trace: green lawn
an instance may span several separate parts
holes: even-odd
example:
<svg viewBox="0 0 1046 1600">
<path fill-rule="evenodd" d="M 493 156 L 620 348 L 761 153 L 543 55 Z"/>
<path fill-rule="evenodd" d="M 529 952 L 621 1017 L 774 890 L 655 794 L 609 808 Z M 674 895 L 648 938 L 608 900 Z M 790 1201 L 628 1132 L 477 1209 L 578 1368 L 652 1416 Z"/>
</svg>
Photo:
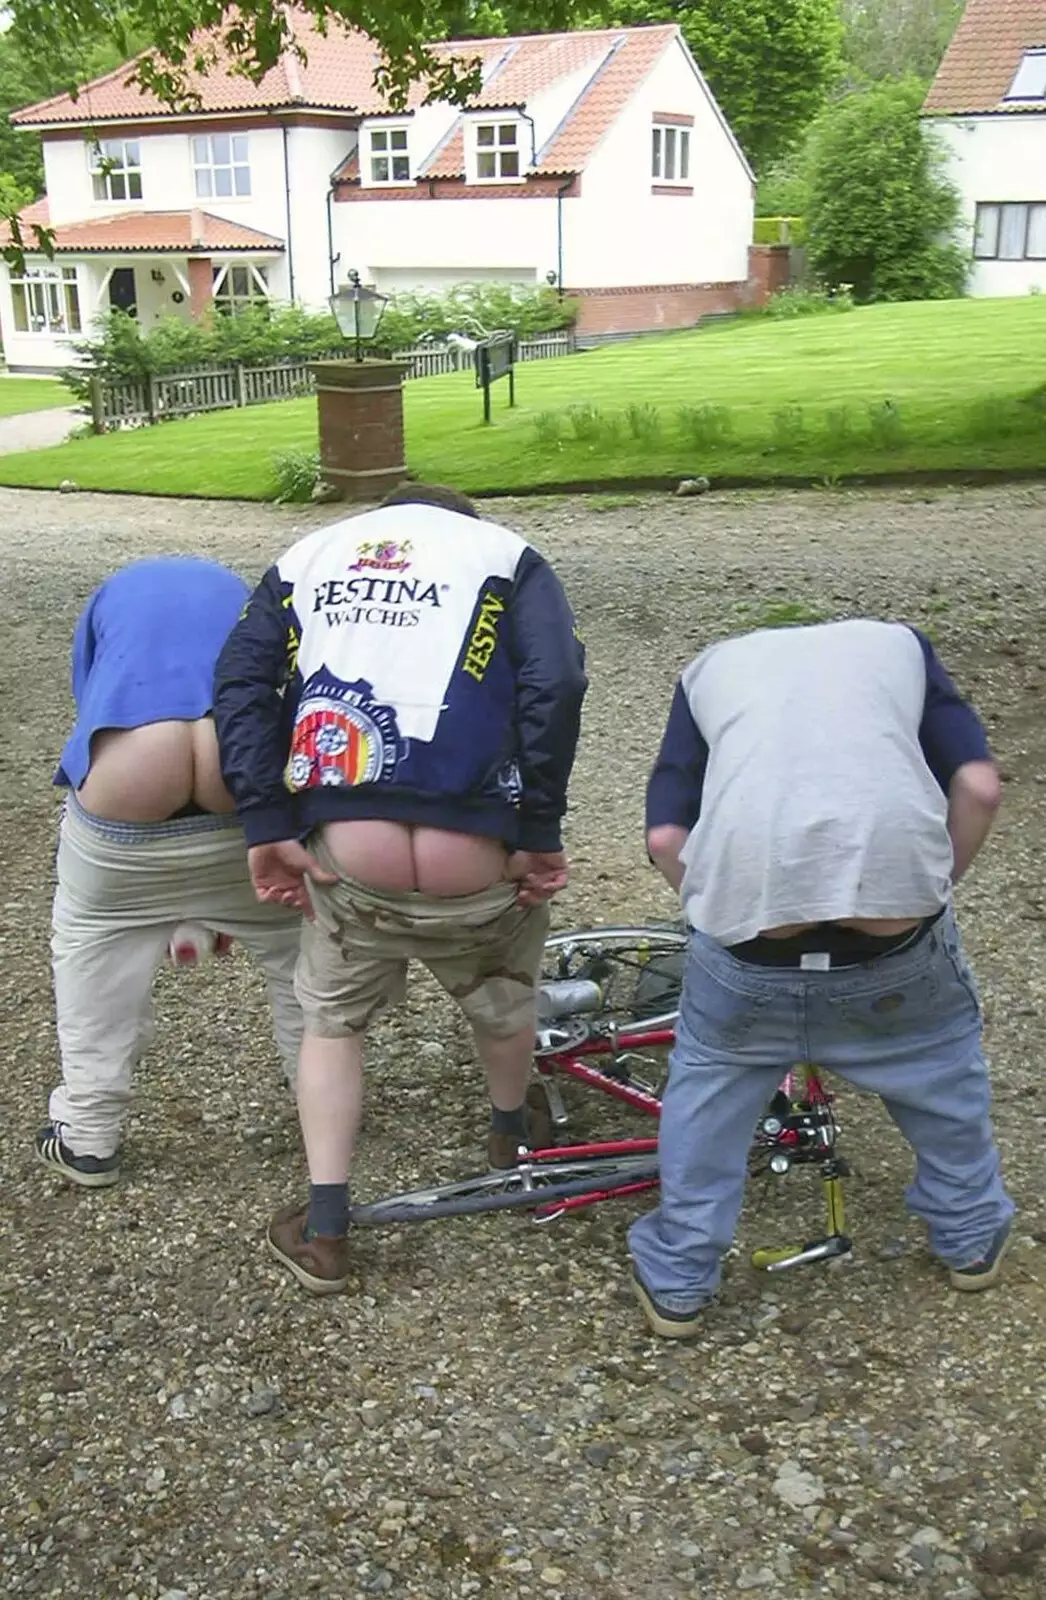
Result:
<svg viewBox="0 0 1046 1600">
<path fill-rule="evenodd" d="M 866 476 L 923 469 L 1046 469 L 1046 296 L 1019 299 L 883 306 L 786 322 L 758 319 L 640 341 L 517 368 L 517 409 L 508 411 L 506 383 L 494 386 L 494 425 L 485 428 L 471 372 L 414 382 L 406 386 L 408 462 L 412 472 L 474 491 L 525 489 L 529 486 L 707 474 L 717 479 Z M 261 499 L 274 495 L 273 455 L 316 448 L 316 402 L 304 400 L 217 414 L 0 459 L 0 484 L 48 487 L 70 477 L 82 488 Z"/>
<path fill-rule="evenodd" d="M 72 394 L 64 385 L 55 380 L 29 377 L 13 377 L 0 373 L 0 418 L 34 411 L 71 405 L 75 403 Z"/>
</svg>

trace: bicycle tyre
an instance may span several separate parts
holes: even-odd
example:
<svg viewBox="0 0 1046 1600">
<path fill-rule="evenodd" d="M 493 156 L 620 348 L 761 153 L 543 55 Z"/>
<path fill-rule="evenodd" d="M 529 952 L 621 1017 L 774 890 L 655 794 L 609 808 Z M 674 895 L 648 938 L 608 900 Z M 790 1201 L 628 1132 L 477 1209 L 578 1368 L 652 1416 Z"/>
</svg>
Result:
<svg viewBox="0 0 1046 1600">
<path fill-rule="evenodd" d="M 534 1187 L 502 1188 L 521 1173 L 516 1167 L 429 1189 L 410 1191 L 350 1208 L 350 1222 L 355 1225 L 385 1225 L 421 1222 L 514 1209 L 538 1209 L 562 1199 L 594 1193 L 603 1189 L 658 1178 L 660 1169 L 656 1155 L 636 1157 L 592 1158 L 561 1163 L 548 1162 L 527 1168 L 531 1178 L 561 1178 L 559 1182 L 539 1181 Z"/>
<path fill-rule="evenodd" d="M 551 934 L 545 941 L 541 985 L 587 975 L 596 969 L 604 986 L 604 997 L 593 1010 L 580 1013 L 596 1028 L 610 1024 L 622 1029 L 671 1023 L 678 1014 L 683 965 L 688 941 L 687 929 L 680 921 L 629 924 L 587 925 Z"/>
</svg>

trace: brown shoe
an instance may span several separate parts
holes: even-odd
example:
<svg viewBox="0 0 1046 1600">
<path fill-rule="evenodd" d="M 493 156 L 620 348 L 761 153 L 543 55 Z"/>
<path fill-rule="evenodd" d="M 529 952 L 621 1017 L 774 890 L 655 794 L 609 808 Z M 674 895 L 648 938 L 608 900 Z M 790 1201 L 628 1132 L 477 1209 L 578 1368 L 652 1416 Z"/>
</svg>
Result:
<svg viewBox="0 0 1046 1600">
<path fill-rule="evenodd" d="M 533 1082 L 528 1089 L 525 1102 L 527 1135 L 522 1144 L 526 1150 L 550 1148 L 554 1141 L 554 1128 L 544 1088 L 540 1082 Z M 518 1165 L 521 1142 L 516 1134 L 495 1132 L 491 1130 L 488 1135 L 488 1162 L 491 1169 L 503 1170 Z"/>
<path fill-rule="evenodd" d="M 348 1244 L 346 1238 L 316 1235 L 309 1239 L 304 1238 L 307 1207 L 285 1207 L 273 1216 L 268 1229 L 267 1242 L 270 1252 L 287 1267 L 304 1287 L 314 1294 L 331 1294 L 343 1291 L 349 1283 Z"/>
</svg>

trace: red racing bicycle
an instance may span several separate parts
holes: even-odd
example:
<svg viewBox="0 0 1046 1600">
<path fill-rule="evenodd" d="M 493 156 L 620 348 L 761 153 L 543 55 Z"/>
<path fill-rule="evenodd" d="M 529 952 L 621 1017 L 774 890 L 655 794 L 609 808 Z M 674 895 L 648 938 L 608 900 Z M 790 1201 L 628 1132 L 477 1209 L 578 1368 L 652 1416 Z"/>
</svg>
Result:
<svg viewBox="0 0 1046 1600">
<path fill-rule="evenodd" d="M 562 1080 L 576 1081 L 648 1116 L 659 1117 L 669 1049 L 674 1044 L 687 942 L 686 927 L 676 922 L 587 928 L 554 935 L 547 940 L 539 999 L 531 1104 L 544 1100 L 554 1126 L 563 1130 L 569 1121 L 561 1090 Z M 647 1136 L 558 1145 L 522 1152 L 517 1166 L 353 1206 L 353 1224 L 402 1224 L 511 1209 L 527 1209 L 539 1222 L 550 1222 L 582 1207 L 655 1189 L 659 1182 L 656 1137 Z M 752 1264 L 771 1272 L 848 1255 L 853 1244 L 845 1232 L 842 1181 L 848 1169 L 837 1148 L 839 1131 L 832 1097 L 814 1066 L 800 1063 L 787 1072 L 757 1126 L 750 1157 L 750 1173 L 782 1178 L 795 1166 L 815 1166 L 822 1182 L 826 1220 L 824 1233 L 805 1242 L 756 1249 Z"/>
</svg>

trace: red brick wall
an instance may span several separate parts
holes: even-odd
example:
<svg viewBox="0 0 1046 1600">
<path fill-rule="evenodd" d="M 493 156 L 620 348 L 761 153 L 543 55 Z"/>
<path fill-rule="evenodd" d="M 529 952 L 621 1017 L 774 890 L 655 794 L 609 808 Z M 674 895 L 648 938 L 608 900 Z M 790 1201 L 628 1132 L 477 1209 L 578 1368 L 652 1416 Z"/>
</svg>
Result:
<svg viewBox="0 0 1046 1600">
<path fill-rule="evenodd" d="M 787 285 L 790 278 L 790 248 L 786 245 L 751 245 L 749 252 L 749 304 L 762 305 L 772 295 Z"/>
<path fill-rule="evenodd" d="M 743 303 L 746 284 L 739 282 L 708 285 L 681 284 L 620 288 L 593 288 L 569 289 L 569 298 L 580 303 L 577 332 L 582 335 L 679 329 L 693 326 L 702 315 L 735 310 Z"/>
<path fill-rule="evenodd" d="M 790 251 L 788 246 L 750 246 L 748 280 L 710 284 L 678 284 L 626 287 L 585 287 L 568 290 L 569 297 L 580 305 L 576 331 L 582 336 L 678 329 L 694 326 L 702 316 L 761 305 L 789 281 Z"/>
</svg>

